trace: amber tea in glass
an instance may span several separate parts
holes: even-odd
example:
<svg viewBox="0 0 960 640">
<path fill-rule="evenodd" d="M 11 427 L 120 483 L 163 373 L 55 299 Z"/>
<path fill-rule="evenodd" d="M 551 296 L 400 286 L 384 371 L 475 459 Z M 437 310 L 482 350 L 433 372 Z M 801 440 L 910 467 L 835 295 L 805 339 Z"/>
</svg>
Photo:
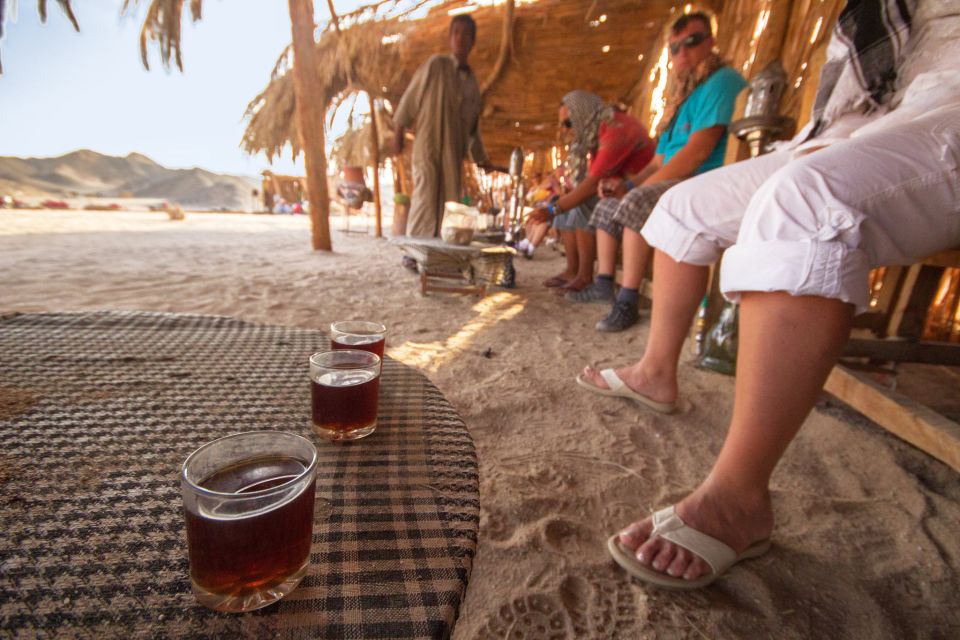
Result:
<svg viewBox="0 0 960 640">
<path fill-rule="evenodd" d="M 382 359 L 384 355 L 385 339 L 387 331 L 385 326 L 380 323 L 364 321 L 339 321 L 331 324 L 330 328 L 331 344 L 332 349 L 355 349 L 369 351 L 376 354 Z"/>
<path fill-rule="evenodd" d="M 186 523 L 191 581 L 194 593 L 201 604 L 219 611 L 244 612 L 267 606 L 291 592 L 306 573 L 311 549 L 317 455 L 314 445 L 301 436 L 279 432 L 250 432 L 228 436 L 206 444 L 188 457 L 180 471 Z"/>
<path fill-rule="evenodd" d="M 375 353 L 353 349 L 342 349 L 313 354 L 310 359 L 310 379 L 313 428 L 318 434 L 335 441 L 355 440 L 371 434 L 376 429 L 377 421 L 381 360 Z"/>
</svg>

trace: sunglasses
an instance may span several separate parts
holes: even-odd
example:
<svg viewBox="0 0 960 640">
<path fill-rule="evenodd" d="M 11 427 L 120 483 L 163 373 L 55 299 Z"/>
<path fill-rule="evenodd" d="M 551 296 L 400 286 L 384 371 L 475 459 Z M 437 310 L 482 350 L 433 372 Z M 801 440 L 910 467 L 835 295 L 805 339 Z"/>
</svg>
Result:
<svg viewBox="0 0 960 640">
<path fill-rule="evenodd" d="M 711 36 L 709 34 L 702 32 L 696 32 L 679 41 L 669 44 L 669 50 L 672 56 L 679 53 L 681 49 L 690 49 L 698 46 Z"/>
<path fill-rule="evenodd" d="M 568 118 L 563 120 L 560 123 L 561 126 L 567 129 L 572 129 L 573 127 L 572 119 Z"/>
</svg>

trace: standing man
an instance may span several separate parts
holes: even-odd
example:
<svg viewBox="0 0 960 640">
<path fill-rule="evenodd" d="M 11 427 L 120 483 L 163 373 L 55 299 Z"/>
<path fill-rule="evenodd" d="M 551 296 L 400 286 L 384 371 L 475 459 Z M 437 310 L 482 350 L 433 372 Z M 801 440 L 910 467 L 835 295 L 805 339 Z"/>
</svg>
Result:
<svg viewBox="0 0 960 640">
<path fill-rule="evenodd" d="M 476 24 L 470 15 L 457 15 L 451 21 L 449 31 L 451 54 L 433 56 L 416 71 L 397 108 L 395 115 L 395 150 L 398 155 L 403 152 L 405 128 L 413 128 L 416 134 L 412 154 L 414 185 L 406 232 L 408 236 L 425 237 L 439 237 L 445 201 L 461 198 L 461 168 L 468 151 L 472 160 L 485 170 L 492 169 L 479 135 L 478 126 L 481 104 L 481 94 L 477 80 L 467 61 L 476 39 Z"/>
</svg>

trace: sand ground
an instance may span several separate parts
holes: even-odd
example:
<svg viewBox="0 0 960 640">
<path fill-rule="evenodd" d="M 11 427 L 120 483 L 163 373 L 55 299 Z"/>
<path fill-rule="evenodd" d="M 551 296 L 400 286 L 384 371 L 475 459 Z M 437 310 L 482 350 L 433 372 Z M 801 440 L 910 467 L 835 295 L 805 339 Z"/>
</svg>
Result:
<svg viewBox="0 0 960 640">
<path fill-rule="evenodd" d="M 953 471 L 844 408 L 821 402 L 786 454 L 772 480 L 777 521 L 772 552 L 737 569 L 706 591 L 682 594 L 649 590 L 629 578 L 606 557 L 605 537 L 629 521 L 682 497 L 704 477 L 721 445 L 733 400 L 733 379 L 693 368 L 688 354 L 681 366 L 682 411 L 670 418 L 639 409 L 623 400 L 601 398 L 580 390 L 572 380 L 584 364 L 616 365 L 637 359 L 646 341 L 647 322 L 623 334 L 602 335 L 592 329 L 603 307 L 570 305 L 538 284 L 561 268 L 563 258 L 548 249 L 518 264 L 518 289 L 494 292 L 483 300 L 453 295 L 419 296 L 414 277 L 399 268 L 400 250 L 372 237 L 334 234 L 334 253 L 311 252 L 306 218 L 188 213 L 186 222 L 170 223 L 162 213 L 4 211 L 0 213 L 0 311 L 121 309 L 222 314 L 259 322 L 326 328 L 332 319 L 381 318 L 389 327 L 388 353 L 426 373 L 461 413 L 477 445 L 481 472 L 481 519 L 478 554 L 454 638 L 960 638 L 960 477 Z"/>
</svg>

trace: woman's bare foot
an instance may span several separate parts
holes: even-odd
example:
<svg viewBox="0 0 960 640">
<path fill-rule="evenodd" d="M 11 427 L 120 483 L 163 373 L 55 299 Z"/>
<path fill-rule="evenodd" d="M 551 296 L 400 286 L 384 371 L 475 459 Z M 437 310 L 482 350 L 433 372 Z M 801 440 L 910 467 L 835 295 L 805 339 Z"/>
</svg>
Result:
<svg viewBox="0 0 960 640">
<path fill-rule="evenodd" d="M 723 496 L 707 487 L 710 480 L 676 505 L 676 513 L 688 526 L 723 542 L 733 549 L 738 555 L 755 543 L 769 538 L 773 527 L 773 516 L 769 493 L 765 486 L 760 492 L 738 491 L 735 495 Z M 711 567 L 703 559 L 680 546 L 659 537 L 650 538 L 653 518 L 649 517 L 627 526 L 619 535 L 621 545 L 634 552 L 637 561 L 659 572 L 690 581 L 712 572 Z"/>
<path fill-rule="evenodd" d="M 542 283 L 545 287 L 551 288 L 562 287 L 575 277 L 575 274 L 568 274 L 564 273 L 549 278 Z"/>
<path fill-rule="evenodd" d="M 615 369 L 615 373 L 631 390 L 659 403 L 669 404 L 677 402 L 678 390 L 675 374 L 660 375 L 646 371 L 643 366 L 643 360 L 633 365 Z M 609 385 L 597 369 L 588 366 L 583 369 L 582 377 L 591 384 L 602 389 L 609 389 Z"/>
<path fill-rule="evenodd" d="M 555 292 L 560 296 L 572 291 L 580 291 L 591 284 L 593 280 L 586 280 L 576 277 L 574 277 L 562 286 Z"/>
</svg>

